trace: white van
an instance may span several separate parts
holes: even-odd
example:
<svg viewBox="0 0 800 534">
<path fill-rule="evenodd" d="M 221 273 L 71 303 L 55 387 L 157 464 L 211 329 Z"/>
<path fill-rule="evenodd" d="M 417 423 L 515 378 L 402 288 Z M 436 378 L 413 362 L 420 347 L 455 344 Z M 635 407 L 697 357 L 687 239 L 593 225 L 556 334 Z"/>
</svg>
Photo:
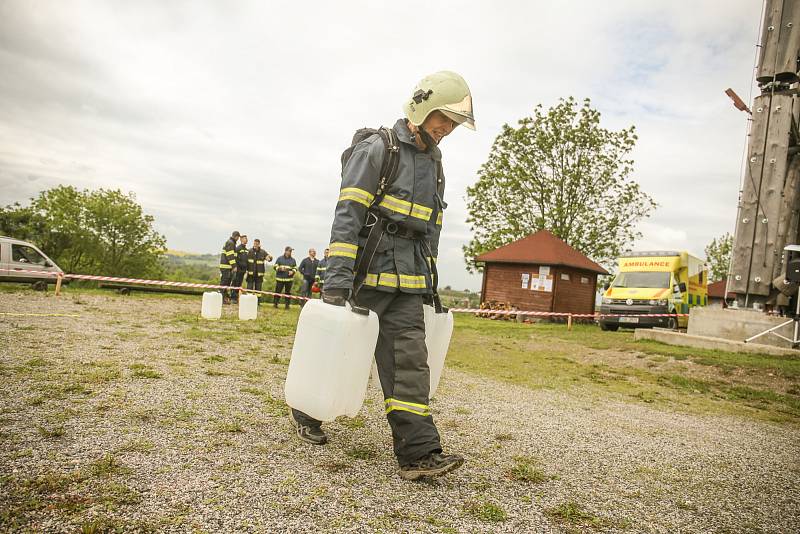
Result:
<svg viewBox="0 0 800 534">
<path fill-rule="evenodd" d="M 45 289 L 48 283 L 55 283 L 56 279 L 54 275 L 37 274 L 38 272 L 45 273 L 56 273 L 63 272 L 57 265 L 32 243 L 0 235 L 0 282 L 14 282 L 31 283 L 35 289 Z"/>
</svg>

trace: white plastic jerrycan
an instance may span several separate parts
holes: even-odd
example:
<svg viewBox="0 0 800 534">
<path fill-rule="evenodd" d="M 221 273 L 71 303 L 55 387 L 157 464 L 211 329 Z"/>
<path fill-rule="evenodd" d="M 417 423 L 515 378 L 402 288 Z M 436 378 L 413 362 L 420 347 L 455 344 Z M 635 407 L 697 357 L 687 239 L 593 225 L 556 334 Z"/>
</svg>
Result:
<svg viewBox="0 0 800 534">
<path fill-rule="evenodd" d="M 222 312 L 222 295 L 218 292 L 204 292 L 202 298 L 201 317 L 205 319 L 220 319 Z"/>
<path fill-rule="evenodd" d="M 239 299 L 239 312 L 238 310 L 239 320 L 254 320 L 257 318 L 258 308 L 258 298 L 256 295 L 248 294 L 242 294 Z"/>
<path fill-rule="evenodd" d="M 425 339 L 428 356 L 428 363 L 430 374 L 430 398 L 434 397 L 438 387 L 443 369 L 445 360 L 452 334 L 453 328 L 453 315 L 449 310 L 445 313 L 436 313 L 435 308 L 428 305 L 423 305 L 425 329 L 426 335 Z"/>
<path fill-rule="evenodd" d="M 433 306 L 423 305 L 425 329 L 425 340 L 428 356 L 428 364 L 430 376 L 430 398 L 434 397 L 439 384 L 453 329 L 453 317 L 452 312 L 437 314 Z M 381 390 L 381 386 L 377 366 L 373 361 L 371 373 L 371 382 L 374 387 Z"/>
<path fill-rule="evenodd" d="M 364 314 L 353 311 L 349 304 L 343 307 L 327 304 L 319 300 L 310 300 L 303 306 L 299 319 L 285 385 L 285 399 L 288 405 L 321 421 L 331 421 L 342 415 L 353 417 L 357 415 L 364 401 L 379 330 L 378 316 L 373 312 L 361 308 Z"/>
</svg>

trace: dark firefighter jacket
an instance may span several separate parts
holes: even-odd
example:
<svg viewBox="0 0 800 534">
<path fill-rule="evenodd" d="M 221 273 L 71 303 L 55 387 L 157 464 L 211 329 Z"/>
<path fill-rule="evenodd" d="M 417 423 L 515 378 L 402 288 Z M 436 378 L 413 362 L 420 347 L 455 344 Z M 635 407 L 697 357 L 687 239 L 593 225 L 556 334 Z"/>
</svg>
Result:
<svg viewBox="0 0 800 534">
<path fill-rule="evenodd" d="M 236 264 L 239 271 L 243 273 L 247 270 L 248 266 L 248 251 L 246 245 L 242 244 L 238 244 L 235 249 L 236 253 Z"/>
<path fill-rule="evenodd" d="M 251 248 L 247 255 L 248 269 L 247 267 L 248 276 L 253 277 L 262 277 L 265 275 L 265 271 L 268 254 L 265 249 L 259 249 Z"/>
<path fill-rule="evenodd" d="M 225 243 L 221 254 L 220 263 L 220 269 L 232 269 L 236 264 L 236 243 L 233 238 L 229 238 Z"/>
<path fill-rule="evenodd" d="M 328 258 L 324 258 L 320 260 L 317 266 L 316 272 L 315 281 L 320 285 L 324 284 L 325 275 L 327 268 Z"/>
<path fill-rule="evenodd" d="M 276 282 L 292 282 L 296 271 L 296 259 L 282 255 L 275 260 L 276 278 Z"/>
<path fill-rule="evenodd" d="M 420 233 L 425 238 L 413 239 L 385 233 L 382 237 L 368 271 L 364 286 L 390 292 L 398 291 L 425 294 L 433 292 L 429 262 L 436 262 L 443 212 L 447 205 L 444 201 L 444 175 L 436 170 L 441 164 L 441 153 L 437 146 L 426 152 L 418 150 L 404 119 L 399 119 L 393 127 L 400 144 L 398 173 L 376 208 L 383 216 L 411 231 Z M 359 234 L 364 225 L 367 209 L 375 199 L 380 171 L 387 150 L 377 133 L 356 145 L 342 172 L 342 184 L 332 226 L 329 258 L 325 278 L 325 288 L 353 288 L 353 269 L 358 250 L 367 240 Z"/>
<path fill-rule="evenodd" d="M 303 276 L 306 280 L 313 281 L 315 280 L 316 272 L 319 264 L 319 260 L 308 257 L 301 261 L 299 267 L 299 271 Z"/>
</svg>

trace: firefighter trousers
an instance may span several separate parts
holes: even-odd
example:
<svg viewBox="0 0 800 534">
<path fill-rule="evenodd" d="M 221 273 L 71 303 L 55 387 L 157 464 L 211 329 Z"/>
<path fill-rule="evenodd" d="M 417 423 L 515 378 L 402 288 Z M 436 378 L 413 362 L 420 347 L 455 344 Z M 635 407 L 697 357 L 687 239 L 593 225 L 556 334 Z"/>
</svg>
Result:
<svg viewBox="0 0 800 534">
<path fill-rule="evenodd" d="M 229 269 L 220 269 L 220 286 L 230 286 L 233 280 L 232 271 Z M 230 297 L 230 291 L 226 290 L 221 290 L 223 297 L 228 298 Z"/>
<path fill-rule="evenodd" d="M 246 270 L 239 269 L 236 273 L 233 274 L 233 278 L 232 287 L 234 288 L 231 293 L 232 301 L 238 301 L 239 293 L 238 289 L 242 287 Z"/>
<path fill-rule="evenodd" d="M 290 295 L 293 283 L 293 281 L 276 281 L 275 293 L 281 294 Z M 280 295 L 275 295 L 274 300 L 274 306 L 277 307 L 280 299 Z M 290 305 L 290 301 L 289 297 L 284 297 L 285 307 L 288 309 Z"/>
<path fill-rule="evenodd" d="M 357 303 L 375 312 L 379 318 L 379 334 L 375 354 L 381 384 L 385 400 L 385 409 L 393 437 L 394 451 L 400 466 L 407 465 L 432 452 L 441 452 L 440 437 L 430 413 L 429 402 L 430 377 L 425 340 L 422 295 L 398 292 L 390 293 L 364 288 L 358 294 Z M 294 417 L 301 425 L 318 426 L 322 423 L 297 410 L 293 410 Z"/>
<path fill-rule="evenodd" d="M 263 276 L 259 276 L 249 273 L 248 272 L 247 281 L 247 289 L 253 290 L 260 291 L 262 290 Z"/>
</svg>

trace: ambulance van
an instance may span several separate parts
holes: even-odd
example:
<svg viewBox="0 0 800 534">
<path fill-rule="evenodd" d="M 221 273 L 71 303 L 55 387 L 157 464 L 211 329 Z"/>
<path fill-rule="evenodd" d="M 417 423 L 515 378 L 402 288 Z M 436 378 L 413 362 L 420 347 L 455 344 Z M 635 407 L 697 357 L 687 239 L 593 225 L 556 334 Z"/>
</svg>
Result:
<svg viewBox="0 0 800 534">
<path fill-rule="evenodd" d="M 620 327 L 636 328 L 645 327 L 685 328 L 688 324 L 688 317 L 670 317 L 666 314 L 688 314 L 691 307 L 707 305 L 707 268 L 703 261 L 685 251 L 648 251 L 631 253 L 618 258 L 619 272 L 604 292 L 600 309 L 601 317 L 599 321 L 601 329 L 615 331 Z M 641 316 L 646 314 L 665 315 L 649 317 Z"/>
</svg>

